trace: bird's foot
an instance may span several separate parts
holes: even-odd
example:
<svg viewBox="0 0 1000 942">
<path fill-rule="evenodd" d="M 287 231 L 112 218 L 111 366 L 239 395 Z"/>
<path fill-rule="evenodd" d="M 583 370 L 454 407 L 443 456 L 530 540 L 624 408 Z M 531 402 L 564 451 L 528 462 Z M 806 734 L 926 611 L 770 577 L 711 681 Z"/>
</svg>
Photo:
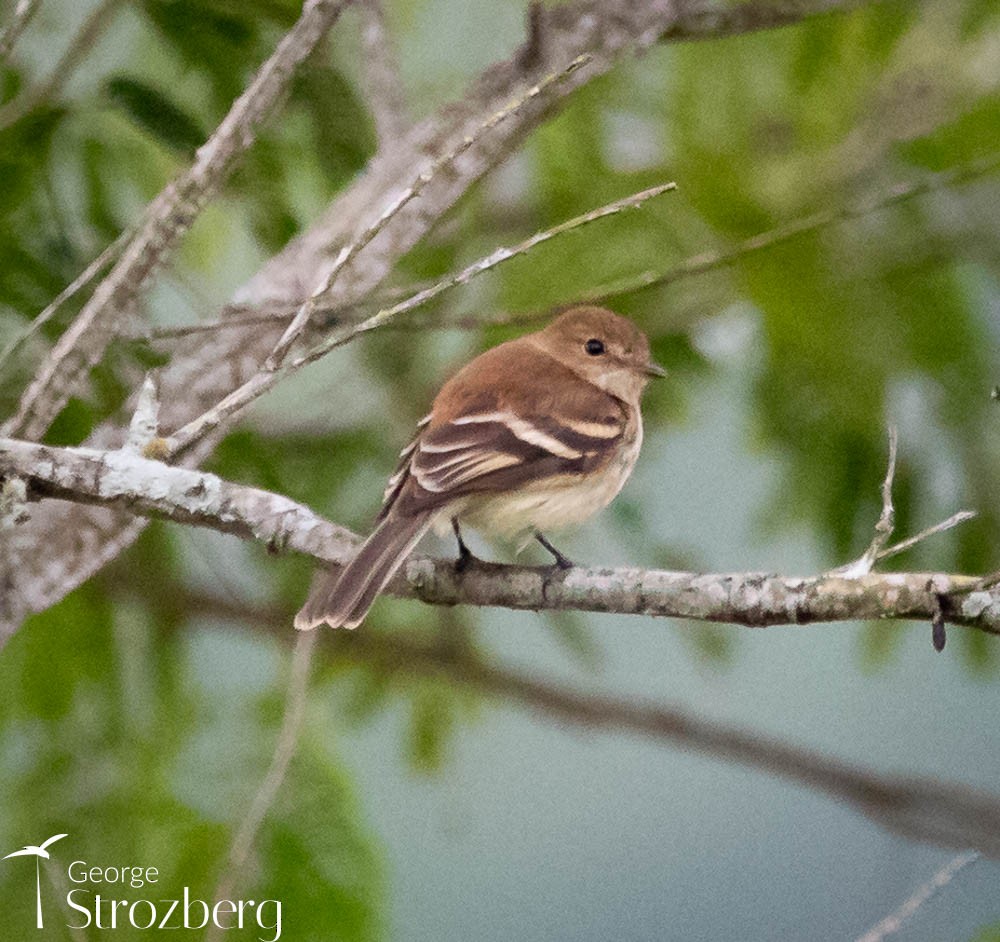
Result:
<svg viewBox="0 0 1000 942">
<path fill-rule="evenodd" d="M 553 567 L 563 571 L 574 568 L 575 564 L 551 544 L 543 534 L 536 532 L 535 536 L 537 540 L 554 558 Z"/>
<path fill-rule="evenodd" d="M 456 573 L 461 574 L 465 572 L 470 568 L 483 562 L 483 561 L 469 550 L 464 543 L 460 545 L 459 554 L 454 564 L 454 569 Z"/>
</svg>

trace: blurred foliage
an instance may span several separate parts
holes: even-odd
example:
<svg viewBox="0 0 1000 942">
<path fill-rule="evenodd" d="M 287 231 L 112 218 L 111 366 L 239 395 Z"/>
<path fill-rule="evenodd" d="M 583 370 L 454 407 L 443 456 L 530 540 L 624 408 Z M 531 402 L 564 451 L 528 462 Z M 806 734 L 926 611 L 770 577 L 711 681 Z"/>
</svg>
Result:
<svg viewBox="0 0 1000 942">
<path fill-rule="evenodd" d="M 893 564 L 975 572 L 996 568 L 1000 529 L 1000 414 L 990 399 L 1000 343 L 1000 184 L 993 174 L 751 253 L 703 275 L 626 292 L 613 286 L 645 272 L 664 273 L 694 254 L 738 247 L 743 240 L 811 213 L 856 205 L 891 188 L 996 152 L 1000 88 L 994 57 L 1000 14 L 994 1 L 948 0 L 918 4 L 897 0 L 783 29 L 723 41 L 663 47 L 588 85 L 402 260 L 394 284 L 434 278 L 529 233 L 666 178 L 679 181 L 678 193 L 548 243 L 429 307 L 429 314 L 449 319 L 493 312 L 529 313 L 612 289 L 611 306 L 639 320 L 674 379 L 650 392 L 647 411 L 649 448 L 686 421 L 695 396 L 733 412 L 718 396 L 720 376 L 736 372 L 749 401 L 745 446 L 778 461 L 772 497 L 756 511 L 763 540 L 805 526 L 831 567 L 862 552 L 877 516 L 889 421 L 901 426 L 901 454 L 895 494 L 900 537 L 969 506 L 981 514 L 975 522 L 906 554 Z M 312 566 L 239 546 L 211 572 L 189 539 L 155 525 L 112 569 L 18 633 L 0 659 L 0 838 L 12 847 L 27 836 L 70 831 L 76 855 L 144 861 L 207 891 L 267 762 L 280 715 L 287 652 L 258 628 L 287 620 L 306 590 Z M 103 64 L 95 56 L 69 94 L 39 104 L 0 131 L 0 345 L 39 312 L 187 162 L 301 9 L 296 0 L 142 0 L 129 24 L 108 27 L 127 52 Z M 367 528 L 384 479 L 443 376 L 477 350 L 521 331 L 494 325 L 477 331 L 388 329 L 351 348 L 350 404 L 331 357 L 336 386 L 313 385 L 293 417 L 257 412 L 219 445 L 208 466 L 226 477 L 283 492 L 348 525 Z M 174 273 L 221 299 L 235 286 L 225 259 L 250 247 L 262 260 L 302 229 L 370 160 L 376 141 L 359 80 L 357 24 L 348 17 L 295 83 L 290 100 L 234 175 L 210 219 L 197 221 Z M 262 834 L 252 883 L 328 920 L 296 927 L 295 938 L 373 939 L 383 931 L 380 853 L 365 828 L 348 778 L 311 716 L 304 745 Z M 439 767 L 457 726 L 476 717 L 475 701 L 445 681 L 332 662 L 317 669 L 316 686 L 336 693 L 340 718 L 361 722 L 397 708 L 405 715 L 406 752 L 418 769 Z M 53 442 L 75 443 L 120 409 L 144 368 L 170 358 L 170 348 L 123 344 L 95 371 L 88 395 L 72 399 L 48 434 Z M 415 49 L 419 3 L 390 2 L 414 112 L 428 113 L 456 67 L 437 49 Z M 650 533 L 649 516 L 627 492 L 607 516 L 613 533 L 653 563 L 713 567 L 713 559 L 689 555 L 686 533 Z M 479 646 L 476 612 L 435 612 L 384 599 L 367 627 L 391 639 L 396 631 Z M 80 307 L 75 299 L 0 376 L 0 414 L 9 413 L 44 350 Z M 558 615 L 545 621 L 578 670 L 598 667 L 601 646 L 586 616 Z M 53 56 L 33 53 L 0 66 L 0 101 L 13 102 L 45 77 Z M 19 904 L 0 909 L 0 936 L 15 938 L 30 918 L 22 871 L 0 871 L 0 895 Z M 694 656 L 716 664 L 736 656 L 728 628 L 683 629 Z M 213 314 L 154 294 L 143 313 L 155 325 Z M 863 631 L 867 663 L 886 663 L 904 634 L 880 625 Z M 977 632 L 952 632 L 971 666 L 993 667 L 990 639 Z M 754 329 L 705 341 L 704 326 L 736 311 L 748 316 Z M 211 684 L 235 666 L 249 670 L 250 684 Z M 38 29 L 63 28 L 56 16 Z"/>
<path fill-rule="evenodd" d="M 185 885 L 203 899 L 215 887 L 234 827 L 251 799 L 277 733 L 281 710 L 270 706 L 284 684 L 282 658 L 272 642 L 262 651 L 259 639 L 187 631 L 190 613 L 171 607 L 172 594 L 159 587 L 151 620 L 142 606 L 98 580 L 31 622 L 5 649 L 0 700 L 4 786 L 0 802 L 2 840 L 15 847 L 27 835 L 67 832 L 65 853 L 98 865 L 157 866 L 161 876 L 152 898 L 175 898 Z M 237 881 L 236 898 L 281 898 L 297 938 L 368 940 L 381 934 L 381 864 L 345 771 L 324 752 L 323 723 L 307 731 L 279 801 L 262 829 L 260 863 Z M 0 875 L 0 893 L 7 902 L 0 912 L 0 934 L 19 939 L 32 917 L 27 868 L 4 867 Z M 160 531 L 153 527 L 137 548 L 137 561 L 164 566 L 173 557 Z M 238 663 L 242 670 L 225 691 L 212 679 Z M 54 902 L 47 902 L 48 927 L 64 923 Z M 108 893 L 144 895 L 120 886 L 105 888 Z M 140 937 L 142 931 L 118 931 L 122 938 Z M 310 878 L 300 879 L 306 861 Z"/>
</svg>

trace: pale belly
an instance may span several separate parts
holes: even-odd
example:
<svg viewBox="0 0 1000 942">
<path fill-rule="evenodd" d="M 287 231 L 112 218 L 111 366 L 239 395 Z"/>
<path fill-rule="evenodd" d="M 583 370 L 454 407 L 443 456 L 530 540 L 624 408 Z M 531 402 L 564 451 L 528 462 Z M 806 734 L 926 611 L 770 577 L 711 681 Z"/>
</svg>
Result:
<svg viewBox="0 0 1000 942">
<path fill-rule="evenodd" d="M 443 535 L 450 530 L 451 517 L 457 515 L 461 523 L 466 524 L 488 535 L 527 544 L 536 531 L 544 533 L 560 530 L 582 522 L 609 504 L 620 491 L 633 470 L 642 441 L 642 429 L 640 424 L 633 440 L 603 471 L 580 478 L 568 476 L 550 479 L 512 493 L 470 496 L 462 507 L 449 509 L 434 521 L 434 530 Z"/>
</svg>

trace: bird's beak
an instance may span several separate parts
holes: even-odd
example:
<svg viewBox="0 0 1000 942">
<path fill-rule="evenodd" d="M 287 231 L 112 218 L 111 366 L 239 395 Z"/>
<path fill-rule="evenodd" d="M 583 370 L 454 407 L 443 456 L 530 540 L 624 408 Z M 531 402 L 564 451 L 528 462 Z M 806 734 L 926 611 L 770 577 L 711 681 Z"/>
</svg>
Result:
<svg viewBox="0 0 1000 942">
<path fill-rule="evenodd" d="M 656 362 L 650 360 L 644 368 L 645 374 L 651 377 L 660 378 L 666 377 L 668 375 L 666 370 Z"/>
</svg>

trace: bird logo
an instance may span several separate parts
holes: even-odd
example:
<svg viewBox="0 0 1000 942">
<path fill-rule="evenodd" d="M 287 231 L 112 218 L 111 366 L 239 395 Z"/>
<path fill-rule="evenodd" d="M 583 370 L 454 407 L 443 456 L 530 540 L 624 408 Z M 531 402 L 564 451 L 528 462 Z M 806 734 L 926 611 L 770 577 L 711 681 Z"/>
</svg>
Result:
<svg viewBox="0 0 1000 942">
<path fill-rule="evenodd" d="M 21 856 L 34 856 L 36 860 L 36 901 L 37 929 L 43 929 L 43 919 L 40 888 L 40 859 L 51 859 L 47 848 L 68 835 L 64 834 L 57 834 L 52 836 L 39 845 L 27 845 L 22 848 L 7 855 L 2 860 Z"/>
</svg>

